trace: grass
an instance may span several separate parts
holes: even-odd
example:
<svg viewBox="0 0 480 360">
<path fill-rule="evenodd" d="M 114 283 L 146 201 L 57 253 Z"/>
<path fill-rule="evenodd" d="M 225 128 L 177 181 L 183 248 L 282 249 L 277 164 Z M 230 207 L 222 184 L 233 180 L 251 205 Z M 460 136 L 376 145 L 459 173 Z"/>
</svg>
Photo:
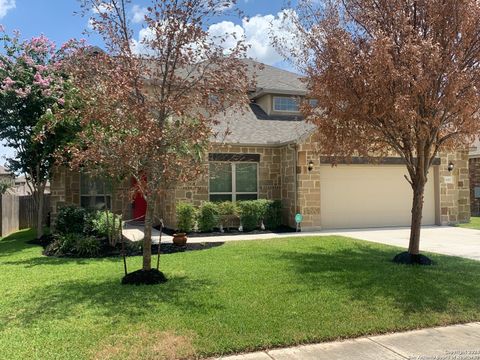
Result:
<svg viewBox="0 0 480 360">
<path fill-rule="evenodd" d="M 470 222 L 468 223 L 459 224 L 458 226 L 464 228 L 468 228 L 473 229 L 480 230 L 480 217 L 475 217 L 473 216 L 470 218 Z"/>
<path fill-rule="evenodd" d="M 121 286 L 122 266 L 120 259 L 69 259 L 41 257 L 41 248 L 25 242 L 34 235 L 29 230 L 15 234 L 0 241 L 0 355 L 6 359 L 166 359 L 188 357 L 200 357 L 372 334 L 480 320 L 480 262 L 438 255 L 431 255 L 438 265 L 431 267 L 411 267 L 392 264 L 390 260 L 400 249 L 341 237 L 316 237 L 230 243 L 206 250 L 164 255 L 161 260 L 161 267 L 170 280 L 165 284 L 157 286 Z M 139 269 L 141 258 L 129 258 L 130 270 Z"/>
</svg>

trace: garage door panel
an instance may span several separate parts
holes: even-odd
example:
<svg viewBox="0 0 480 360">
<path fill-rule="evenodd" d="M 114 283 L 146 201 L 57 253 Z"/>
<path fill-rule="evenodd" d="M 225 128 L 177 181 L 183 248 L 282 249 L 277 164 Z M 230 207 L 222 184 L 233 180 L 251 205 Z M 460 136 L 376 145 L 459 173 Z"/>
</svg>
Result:
<svg viewBox="0 0 480 360">
<path fill-rule="evenodd" d="M 410 186 L 404 177 L 406 170 L 404 166 L 388 165 L 339 165 L 335 167 L 328 165 L 322 165 L 320 173 L 321 197 L 321 220 L 323 228 L 347 228 L 397 226 L 410 226 L 411 207 L 413 194 Z M 427 184 L 425 194 L 424 214 L 421 222 L 425 225 L 435 224 L 435 202 L 433 172 L 431 172 L 430 178 Z"/>
</svg>

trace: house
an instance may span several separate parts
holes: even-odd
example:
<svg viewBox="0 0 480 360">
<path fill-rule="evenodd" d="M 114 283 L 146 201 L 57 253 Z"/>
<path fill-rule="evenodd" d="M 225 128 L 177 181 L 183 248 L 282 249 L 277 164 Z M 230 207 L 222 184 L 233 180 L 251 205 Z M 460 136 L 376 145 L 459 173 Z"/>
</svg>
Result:
<svg viewBox="0 0 480 360">
<path fill-rule="evenodd" d="M 15 194 L 23 196 L 24 195 L 29 195 L 33 194 L 31 189 L 28 185 L 25 176 L 17 176 L 19 177 L 15 177 L 13 190 Z M 49 194 L 50 192 L 50 183 L 51 182 L 47 181 L 44 192 L 45 194 Z"/>
<path fill-rule="evenodd" d="M 216 130 L 223 134 L 227 128 L 229 133 L 220 139 L 213 138 L 205 164 L 206 168 L 205 176 L 190 184 L 183 184 L 169 191 L 159 204 L 158 217 L 163 218 L 166 226 L 175 228 L 175 205 L 180 201 L 187 201 L 199 205 L 204 201 L 241 200 L 264 198 L 281 200 L 283 207 L 283 221 L 285 225 L 295 226 L 295 213 L 303 214 L 302 229 L 352 228 L 394 226 L 408 226 L 410 222 L 412 191 L 404 176 L 406 169 L 398 157 L 385 158 L 382 163 L 375 165 L 367 163 L 361 158 L 353 158 L 351 164 L 339 164 L 333 168 L 331 159 L 320 155 L 315 140 L 315 127 L 302 120 L 297 100 L 307 95 L 305 85 L 297 74 L 266 65 L 256 70 L 256 87 L 248 93 L 251 103 L 244 113 L 240 113 L 230 110 L 220 116 Z M 440 154 L 430 172 L 425 194 L 423 225 L 442 225 L 468 221 L 470 216 L 470 198 L 467 151 Z M 65 204 L 90 205 L 108 204 L 114 210 L 123 212 L 125 218 L 141 218 L 145 211 L 145 202 L 138 195 L 132 204 L 126 207 L 124 201 L 115 196 L 101 183 L 65 169 L 58 169 L 51 182 L 52 219 L 60 206 Z M 255 62 L 248 60 L 248 66 L 253 70 Z"/>
</svg>

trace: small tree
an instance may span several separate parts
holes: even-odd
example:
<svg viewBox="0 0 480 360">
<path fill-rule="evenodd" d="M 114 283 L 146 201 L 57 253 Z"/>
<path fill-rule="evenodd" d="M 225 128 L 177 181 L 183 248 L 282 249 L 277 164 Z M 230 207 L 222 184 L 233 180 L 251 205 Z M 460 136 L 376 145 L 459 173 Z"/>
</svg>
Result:
<svg viewBox="0 0 480 360">
<path fill-rule="evenodd" d="M 9 169 L 14 172 L 21 172 L 25 174 L 28 185 L 32 191 L 37 211 L 37 239 L 43 235 L 43 207 L 45 186 L 50 177 L 52 168 L 54 164 L 56 152 L 64 147 L 73 137 L 78 128 L 75 121 L 67 118 L 60 122 L 53 121 L 53 113 L 64 106 L 68 100 L 65 96 L 66 90 L 70 85 L 62 71 L 62 58 L 74 43 L 70 43 L 57 50 L 54 43 L 43 36 L 35 37 L 28 41 L 21 41 L 18 32 L 13 37 L 1 32 L 0 37 L 4 49 L 0 54 L 0 138 L 5 141 L 6 145 L 12 147 L 16 150 L 16 156 L 7 159 Z"/>
<path fill-rule="evenodd" d="M 328 1 L 319 6 L 308 0 L 301 0 L 296 15 L 290 18 L 288 23 L 294 34 L 296 48 L 284 48 L 276 38 L 276 44 L 305 72 L 310 91 L 308 96 L 318 100 L 318 109 L 306 105 L 303 109 L 308 120 L 318 126 L 319 145 L 323 154 L 341 158 L 360 156 L 372 159 L 395 153 L 400 156 L 408 171 L 407 180 L 413 192 L 410 242 L 406 262 L 419 261 L 419 247 L 424 191 L 430 169 L 439 151 L 466 149 L 480 128 L 477 116 L 480 106 L 480 3 L 475 0 L 358 0 Z"/>
<path fill-rule="evenodd" d="M 248 101 L 246 94 L 250 84 L 246 74 L 246 65 L 239 59 L 244 55 L 245 47 L 241 41 L 227 52 L 223 47 L 224 37 L 211 38 L 205 29 L 211 19 L 230 7 L 235 2 L 228 0 L 152 0 L 145 17 L 145 30 L 149 35 L 137 42 L 133 38 L 133 34 L 127 14 L 129 0 L 82 0 L 84 12 L 94 16 L 90 20 L 91 27 L 104 38 L 107 52 L 85 52 L 83 56 L 76 56 L 71 69 L 75 82 L 86 105 L 81 110 L 84 130 L 80 136 L 82 145 L 71 150 L 74 157 L 73 165 L 99 168 L 112 176 L 136 179 L 137 190 L 145 199 L 147 204 L 143 245 L 143 271 L 151 270 L 151 232 L 155 208 L 161 191 L 182 183 L 196 179 L 203 170 L 204 152 L 213 133 L 214 115 L 231 106 L 244 107 Z"/>
</svg>

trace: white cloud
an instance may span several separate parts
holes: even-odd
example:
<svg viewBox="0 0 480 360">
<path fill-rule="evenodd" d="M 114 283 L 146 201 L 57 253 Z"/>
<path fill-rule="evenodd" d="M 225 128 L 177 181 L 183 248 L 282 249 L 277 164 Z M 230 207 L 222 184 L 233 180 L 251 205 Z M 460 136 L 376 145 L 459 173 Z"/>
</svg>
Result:
<svg viewBox="0 0 480 360">
<path fill-rule="evenodd" d="M 282 26 L 285 19 L 288 24 L 288 18 L 297 14 L 292 10 L 283 10 L 275 15 L 271 14 L 265 15 L 257 15 L 248 19 L 243 19 L 241 24 L 236 24 L 230 21 L 223 21 L 210 25 L 208 31 L 213 41 L 227 50 L 234 48 L 240 39 L 244 39 L 249 48 L 247 51 L 247 56 L 269 65 L 284 66 L 284 58 L 277 52 L 272 44 L 271 35 L 273 34 L 288 43 L 294 41 L 285 26 Z M 133 48 L 136 53 L 148 53 L 148 49 L 142 44 L 142 40 L 147 39 L 151 39 L 154 35 L 152 30 L 147 28 L 142 28 L 139 33 L 138 40 L 133 40 Z"/>
<path fill-rule="evenodd" d="M 139 31 L 139 35 L 138 40 L 133 40 L 132 46 L 132 50 L 134 53 L 141 54 L 145 54 L 151 52 L 148 48 L 143 42 L 144 41 L 153 39 L 155 35 L 154 34 L 154 30 L 151 28 L 146 27 L 148 28 L 143 28 Z"/>
<path fill-rule="evenodd" d="M 280 38 L 289 39 L 289 35 L 282 25 L 286 17 L 297 15 L 291 10 L 285 10 L 274 15 L 270 14 L 266 15 L 257 15 L 249 19 L 243 19 L 241 25 L 237 25 L 230 21 L 224 21 L 214 24 L 209 27 L 209 33 L 213 36 L 225 36 L 225 34 L 235 34 L 235 38 L 233 35 L 228 36 L 222 46 L 228 49 L 234 47 L 237 40 L 243 37 L 246 43 L 250 46 L 247 52 L 248 56 L 259 61 L 270 65 L 274 65 L 280 63 L 285 59 L 277 52 L 272 44 L 271 35 L 274 34 Z"/>
<path fill-rule="evenodd" d="M 113 9 L 111 5 L 111 4 L 102 2 L 96 7 L 97 6 L 92 7 L 92 12 L 96 14 L 105 13 L 111 12 Z"/>
<path fill-rule="evenodd" d="M 0 0 L 0 19 L 6 16 L 8 12 L 16 7 L 16 0 Z"/>
<path fill-rule="evenodd" d="M 142 7 L 138 5 L 134 4 L 136 5 L 133 5 L 132 10 L 133 15 L 132 22 L 137 24 L 143 22 L 148 10 L 147 9 L 146 7 Z"/>
</svg>

